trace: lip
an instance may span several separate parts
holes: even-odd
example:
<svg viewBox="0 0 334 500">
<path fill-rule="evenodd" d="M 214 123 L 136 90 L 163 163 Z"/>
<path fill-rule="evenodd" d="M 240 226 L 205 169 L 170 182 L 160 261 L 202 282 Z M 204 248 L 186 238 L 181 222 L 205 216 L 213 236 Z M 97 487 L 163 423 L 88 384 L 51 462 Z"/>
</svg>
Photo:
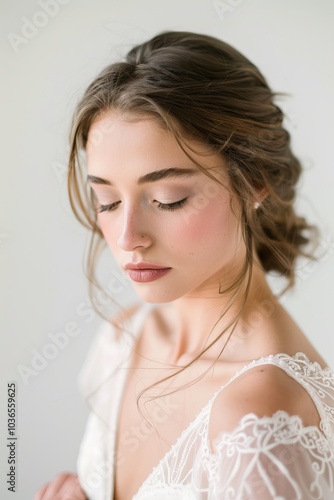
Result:
<svg viewBox="0 0 334 500">
<path fill-rule="evenodd" d="M 129 276 L 133 281 L 141 283 L 150 282 L 157 280 L 161 278 L 171 271 L 172 268 L 139 268 L 135 269 L 129 268 L 127 270 Z"/>
<path fill-rule="evenodd" d="M 171 269 L 170 267 L 162 266 L 164 265 L 159 265 L 148 262 L 139 262 L 135 263 L 131 262 L 124 265 L 124 269 L 129 270 L 164 270 Z"/>
<path fill-rule="evenodd" d="M 141 261 L 143 262 L 131 262 L 124 265 L 124 269 L 128 271 L 128 274 L 131 279 L 136 282 L 149 282 L 154 281 L 166 275 L 172 268 L 157 264 Z"/>
</svg>

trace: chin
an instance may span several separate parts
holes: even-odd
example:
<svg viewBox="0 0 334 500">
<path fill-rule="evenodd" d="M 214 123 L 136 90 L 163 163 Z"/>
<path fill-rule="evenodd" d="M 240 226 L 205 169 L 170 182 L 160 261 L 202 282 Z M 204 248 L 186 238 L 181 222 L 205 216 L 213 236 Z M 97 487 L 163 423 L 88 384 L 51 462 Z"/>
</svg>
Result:
<svg viewBox="0 0 334 500">
<path fill-rule="evenodd" d="M 172 302 L 178 299 L 184 295 L 173 293 L 171 293 L 166 290 L 160 292 L 156 290 L 150 289 L 143 290 L 143 288 L 139 290 L 136 286 L 135 292 L 137 295 L 143 302 L 155 304 L 162 304 Z"/>
</svg>

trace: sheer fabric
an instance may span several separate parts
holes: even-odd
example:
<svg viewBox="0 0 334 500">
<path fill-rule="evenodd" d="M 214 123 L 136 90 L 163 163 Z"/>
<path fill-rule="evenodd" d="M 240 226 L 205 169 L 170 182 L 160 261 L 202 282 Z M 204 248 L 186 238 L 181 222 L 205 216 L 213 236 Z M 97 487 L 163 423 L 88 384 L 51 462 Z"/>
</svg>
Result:
<svg viewBox="0 0 334 500">
<path fill-rule="evenodd" d="M 312 499 L 327 500 L 334 499 L 334 373 L 328 368 L 323 369 L 316 363 L 311 363 L 302 352 L 292 356 L 282 353 L 259 358 L 246 365 L 215 393 L 147 478 L 132 500 L 164 499 L 211 500 L 277 500 Z M 133 344 L 140 332 L 144 320 L 152 305 L 144 304 L 126 324 L 134 334 L 132 339 L 126 334 L 116 341 L 112 326 L 108 323 L 103 324 L 90 350 L 79 380 L 82 392 L 91 409 L 78 457 L 78 473 L 80 482 L 89 500 L 113 500 L 114 466 L 122 457 L 115 456 L 115 438 L 119 408 Z M 320 428 L 313 426 L 304 427 L 300 417 L 280 410 L 270 417 L 259 417 L 252 413 L 244 415 L 232 432 L 220 434 L 215 440 L 211 449 L 208 436 L 209 419 L 212 405 L 219 393 L 241 374 L 262 364 L 272 364 L 282 369 L 308 391 L 320 415 Z"/>
</svg>

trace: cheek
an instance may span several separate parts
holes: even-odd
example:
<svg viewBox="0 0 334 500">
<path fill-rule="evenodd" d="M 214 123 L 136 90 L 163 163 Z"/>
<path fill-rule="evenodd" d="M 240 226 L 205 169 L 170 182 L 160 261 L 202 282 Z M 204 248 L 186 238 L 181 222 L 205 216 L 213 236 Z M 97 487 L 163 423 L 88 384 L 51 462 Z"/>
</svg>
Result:
<svg viewBox="0 0 334 500">
<path fill-rule="evenodd" d="M 235 229 L 235 223 L 228 202 L 221 203 L 214 200 L 202 208 L 195 210 L 191 207 L 184 211 L 178 225 L 177 232 L 183 237 L 178 239 L 181 246 L 186 242 L 195 246 L 205 246 L 220 245 L 228 239 L 229 241 L 234 239 Z"/>
<path fill-rule="evenodd" d="M 114 247 L 115 245 L 115 236 L 116 238 L 115 228 L 110 221 L 107 216 L 103 216 L 105 217 L 100 217 L 98 220 L 99 226 L 107 243 L 109 247 Z"/>
</svg>

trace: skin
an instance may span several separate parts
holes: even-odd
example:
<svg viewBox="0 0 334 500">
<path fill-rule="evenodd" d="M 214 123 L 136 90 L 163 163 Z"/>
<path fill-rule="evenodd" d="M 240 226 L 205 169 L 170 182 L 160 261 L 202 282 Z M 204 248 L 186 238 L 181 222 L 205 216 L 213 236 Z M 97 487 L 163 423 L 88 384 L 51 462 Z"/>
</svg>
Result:
<svg viewBox="0 0 334 500">
<path fill-rule="evenodd" d="M 225 334 L 201 357 L 200 361 L 179 375 L 177 386 L 185 384 L 210 367 L 218 357 L 214 371 L 193 386 L 173 395 L 165 409 L 150 408 L 157 414 L 156 424 L 158 435 L 164 435 L 166 446 L 156 438 L 156 434 L 145 429 L 136 405 L 137 389 L 146 385 L 171 373 L 161 371 L 161 364 L 181 366 L 198 354 L 219 335 L 240 310 L 244 285 L 223 318 L 219 319 L 231 299 L 231 293 L 219 294 L 219 286 L 228 287 L 240 273 L 245 257 L 245 249 L 240 226 L 240 207 L 237 200 L 232 197 L 224 159 L 207 151 L 204 145 L 188 142 L 197 152 L 188 152 L 223 184 L 218 184 L 201 172 L 189 178 L 162 179 L 156 182 L 138 183 L 139 178 L 149 173 L 174 167 L 182 169 L 196 168 L 171 135 L 150 118 L 134 119 L 111 110 L 93 123 L 89 133 L 87 148 L 87 174 L 111 182 L 112 186 L 90 182 L 95 194 L 98 222 L 108 246 L 121 269 L 128 263 L 145 261 L 172 268 L 170 272 L 158 280 L 144 283 L 131 282 L 142 301 L 158 304 L 148 319 L 136 349 L 123 398 L 119 422 L 119 456 L 127 459 L 117 467 L 115 499 L 129 500 L 176 438 L 207 401 L 208 397 L 248 361 L 270 354 L 282 352 L 292 355 L 300 350 L 323 366 L 327 365 L 271 292 L 256 255 L 248 299 L 242 309 L 241 316 L 229 343 Z M 221 431 L 231 431 L 244 413 L 254 411 L 261 415 L 272 414 L 278 409 L 302 415 L 307 425 L 319 425 L 318 415 L 308 395 L 277 367 L 265 367 L 240 378 L 217 398 L 212 409 L 210 441 Z M 64 489 L 79 488 L 74 475 L 62 475 L 40 490 L 34 500 L 49 500 Z M 185 198 L 187 202 L 177 210 L 163 210 L 159 204 L 171 204 Z M 99 211 L 101 206 L 112 205 L 112 210 Z M 130 483 L 127 475 L 130 469 L 132 473 Z"/>
<path fill-rule="evenodd" d="M 47 484 L 42 486 L 35 495 L 34 500 L 87 500 L 85 495 L 81 488 L 76 474 L 66 473 L 62 473 L 55 477 L 51 482 Z"/>
<path fill-rule="evenodd" d="M 232 283 L 242 267 L 245 255 L 245 246 L 242 239 L 239 218 L 232 213 L 224 160 L 218 155 L 192 154 L 194 158 L 212 172 L 226 187 L 221 186 L 201 172 L 189 179 L 167 179 L 138 186 L 136 179 L 150 172 L 176 166 L 180 168 L 195 168 L 192 163 L 178 145 L 174 138 L 151 120 L 129 121 L 114 111 L 105 117 L 95 122 L 91 128 L 90 138 L 98 137 L 98 131 L 105 131 L 99 141 L 88 140 L 87 155 L 88 174 L 107 179 L 113 183 L 114 187 L 90 183 L 97 199 L 97 206 L 118 203 L 113 211 L 105 211 L 98 214 L 98 221 L 111 252 L 121 268 L 131 261 L 148 261 L 173 269 L 170 273 L 157 281 L 146 283 L 132 283 L 135 290 L 144 301 L 148 302 L 172 304 L 168 313 L 173 319 L 174 351 L 170 358 L 176 362 L 184 355 L 201 351 L 203 347 L 203 331 L 212 328 L 222 309 L 231 296 L 222 297 L 218 292 L 220 280 L 223 285 Z M 172 203 L 186 197 L 188 198 L 185 206 L 179 210 L 163 211 L 158 208 L 158 203 Z M 257 288 L 257 296 L 270 293 L 262 273 L 258 273 L 252 288 Z M 230 319 L 241 304 L 237 301 L 224 320 Z M 220 331 L 221 323 L 215 331 Z"/>
</svg>

